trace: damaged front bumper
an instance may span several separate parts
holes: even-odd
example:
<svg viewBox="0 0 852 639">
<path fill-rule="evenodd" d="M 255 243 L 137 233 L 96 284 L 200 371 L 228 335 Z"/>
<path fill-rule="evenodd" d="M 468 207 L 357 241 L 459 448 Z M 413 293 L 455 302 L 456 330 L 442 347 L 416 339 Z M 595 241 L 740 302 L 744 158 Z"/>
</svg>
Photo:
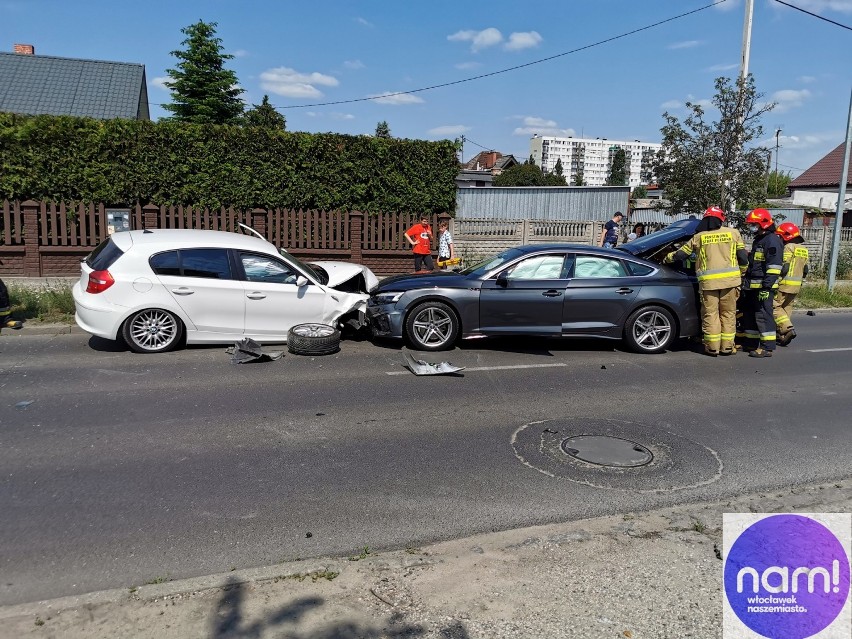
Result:
<svg viewBox="0 0 852 639">
<path fill-rule="evenodd" d="M 371 298 L 367 304 L 366 314 L 372 333 L 375 337 L 396 338 L 401 338 L 403 334 L 404 311 L 396 308 L 396 303 L 380 304 L 375 303 L 375 299 Z"/>
</svg>

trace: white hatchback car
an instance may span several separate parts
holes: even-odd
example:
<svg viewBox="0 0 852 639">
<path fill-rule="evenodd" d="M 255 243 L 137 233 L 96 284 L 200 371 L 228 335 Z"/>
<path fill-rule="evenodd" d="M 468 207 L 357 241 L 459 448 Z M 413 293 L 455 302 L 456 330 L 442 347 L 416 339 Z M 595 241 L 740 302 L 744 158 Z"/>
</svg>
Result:
<svg viewBox="0 0 852 639">
<path fill-rule="evenodd" d="M 364 324 L 368 292 L 379 284 L 374 274 L 364 266 L 343 262 L 315 262 L 308 265 L 261 238 L 221 231 L 159 229 L 116 233 L 102 243 L 83 261 L 81 278 L 73 288 L 77 325 L 92 335 L 113 340 L 123 337 L 131 349 L 142 354 L 169 351 L 183 341 L 190 344 L 235 342 L 246 336 L 263 343 L 286 343 L 290 327 L 308 322 L 337 326 L 347 323 Z"/>
</svg>

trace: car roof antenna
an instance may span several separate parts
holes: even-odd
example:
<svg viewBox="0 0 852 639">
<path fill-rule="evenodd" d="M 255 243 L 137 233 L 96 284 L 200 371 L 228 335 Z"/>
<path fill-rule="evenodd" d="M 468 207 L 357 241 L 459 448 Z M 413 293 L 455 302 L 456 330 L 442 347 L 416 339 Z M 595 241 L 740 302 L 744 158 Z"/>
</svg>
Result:
<svg viewBox="0 0 852 639">
<path fill-rule="evenodd" d="M 149 234 L 154 232 L 147 228 L 146 227 L 143 231 L 143 234 Z"/>
<path fill-rule="evenodd" d="M 242 223 L 238 223 L 239 226 L 245 230 L 263 240 L 268 242 L 267 238 L 263 237 L 260 233 L 251 227 L 247 225 Z"/>
</svg>

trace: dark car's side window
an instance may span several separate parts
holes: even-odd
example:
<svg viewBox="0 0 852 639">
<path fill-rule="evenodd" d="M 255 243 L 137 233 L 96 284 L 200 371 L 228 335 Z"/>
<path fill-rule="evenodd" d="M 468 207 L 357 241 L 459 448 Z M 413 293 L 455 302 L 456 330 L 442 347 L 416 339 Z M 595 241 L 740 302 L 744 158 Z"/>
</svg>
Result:
<svg viewBox="0 0 852 639">
<path fill-rule="evenodd" d="M 627 261 L 628 268 L 633 276 L 646 276 L 654 272 L 655 269 L 647 265 L 637 263 L 631 261 Z"/>
<path fill-rule="evenodd" d="M 565 256 L 561 254 L 553 255 L 541 255 L 528 258 L 518 263 L 511 269 L 507 275 L 507 279 L 512 280 L 540 280 L 559 279 L 563 277 L 563 268 Z"/>
<path fill-rule="evenodd" d="M 574 278 L 611 278 L 624 277 L 628 275 L 621 260 L 606 257 L 587 255 L 577 255 L 574 270 Z"/>
<path fill-rule="evenodd" d="M 152 256 L 149 260 L 150 265 L 155 274 L 162 276 L 180 276 L 180 264 L 178 255 L 178 251 L 167 251 Z"/>
<path fill-rule="evenodd" d="M 254 282 L 277 283 L 295 283 L 298 276 L 296 272 L 283 263 L 266 256 L 248 253 L 240 253 L 240 260 L 246 276 L 247 281 Z"/>
<path fill-rule="evenodd" d="M 183 276 L 216 279 L 232 279 L 228 253 L 226 249 L 187 249 L 180 251 L 180 258 Z"/>
</svg>

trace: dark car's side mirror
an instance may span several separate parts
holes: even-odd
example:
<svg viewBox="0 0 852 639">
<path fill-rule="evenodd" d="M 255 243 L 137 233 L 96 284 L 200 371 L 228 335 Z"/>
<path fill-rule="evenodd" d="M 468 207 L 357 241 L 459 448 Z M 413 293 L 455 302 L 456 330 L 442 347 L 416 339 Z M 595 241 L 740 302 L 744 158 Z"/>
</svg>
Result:
<svg viewBox="0 0 852 639">
<path fill-rule="evenodd" d="M 500 272 L 497 276 L 496 281 L 497 286 L 504 287 L 508 286 L 508 269 Z"/>
</svg>

